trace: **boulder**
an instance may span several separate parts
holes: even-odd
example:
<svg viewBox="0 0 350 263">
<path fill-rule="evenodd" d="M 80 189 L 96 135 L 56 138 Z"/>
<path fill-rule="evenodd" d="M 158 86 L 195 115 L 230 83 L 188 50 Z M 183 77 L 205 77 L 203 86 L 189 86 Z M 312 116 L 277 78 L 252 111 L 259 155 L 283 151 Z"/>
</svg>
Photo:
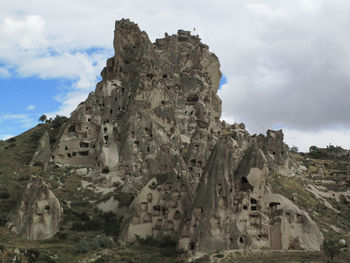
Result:
<svg viewBox="0 0 350 263">
<path fill-rule="evenodd" d="M 39 240 L 51 238 L 58 232 L 60 223 L 62 219 L 63 210 L 58 199 L 45 183 L 40 179 L 33 177 L 26 187 L 18 207 L 13 211 L 7 224 L 7 228 L 20 236 L 30 240 Z"/>
</svg>

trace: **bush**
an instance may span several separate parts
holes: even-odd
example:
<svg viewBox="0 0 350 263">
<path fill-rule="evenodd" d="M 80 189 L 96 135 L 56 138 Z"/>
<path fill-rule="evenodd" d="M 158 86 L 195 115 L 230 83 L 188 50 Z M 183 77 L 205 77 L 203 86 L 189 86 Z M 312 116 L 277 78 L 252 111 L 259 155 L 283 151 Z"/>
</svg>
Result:
<svg viewBox="0 0 350 263">
<path fill-rule="evenodd" d="M 84 239 L 81 239 L 79 243 L 76 250 L 76 253 L 85 253 L 89 251 L 90 249 L 90 245 L 88 241 Z"/>
<path fill-rule="evenodd" d="M 15 137 L 11 137 L 13 138 L 8 139 L 8 142 L 16 142 L 16 138 Z"/>
<path fill-rule="evenodd" d="M 0 199 L 9 199 L 10 197 L 10 193 L 6 191 L 2 191 L 4 192 L 0 192 Z"/>
<path fill-rule="evenodd" d="M 89 242 L 88 240 L 84 239 L 80 240 L 76 250 L 76 253 L 85 253 L 89 251 L 90 250 L 96 250 L 102 248 L 110 248 L 112 245 L 112 241 L 104 234 L 100 234 L 95 237 Z"/>
<path fill-rule="evenodd" d="M 324 253 L 330 260 L 330 262 L 333 262 L 334 257 L 340 253 L 340 248 L 339 244 L 336 239 L 325 239 L 323 242 L 323 249 Z"/>
<path fill-rule="evenodd" d="M 147 236 L 146 238 L 143 238 L 138 235 L 134 235 L 137 241 L 140 245 L 160 248 L 160 251 L 161 255 L 168 257 L 175 257 L 179 255 L 184 253 L 184 251 L 176 248 L 176 241 L 175 241 L 169 237 L 164 237 L 161 239 L 156 239 L 151 236 Z"/>
<path fill-rule="evenodd" d="M 56 237 L 61 240 L 66 240 L 68 236 L 67 233 L 62 232 L 58 232 L 57 234 L 56 232 Z"/>
<path fill-rule="evenodd" d="M 38 249 L 32 248 L 33 249 L 28 249 L 25 254 L 28 259 L 28 262 L 36 262 L 37 260 L 40 256 L 40 251 Z"/>
<path fill-rule="evenodd" d="M 112 243 L 110 239 L 104 234 L 99 234 L 101 235 L 97 235 L 92 241 L 91 244 L 94 249 L 103 248 L 110 248 L 112 245 Z"/>
</svg>

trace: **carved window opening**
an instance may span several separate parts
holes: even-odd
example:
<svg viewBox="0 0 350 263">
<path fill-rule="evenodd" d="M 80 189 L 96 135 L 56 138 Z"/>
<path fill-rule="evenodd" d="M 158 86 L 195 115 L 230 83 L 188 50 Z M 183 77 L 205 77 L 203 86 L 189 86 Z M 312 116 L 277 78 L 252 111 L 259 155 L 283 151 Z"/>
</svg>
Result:
<svg viewBox="0 0 350 263">
<path fill-rule="evenodd" d="M 69 147 L 65 146 L 65 150 L 68 150 L 68 148 Z"/>
<path fill-rule="evenodd" d="M 167 78 L 167 74 L 163 74 L 162 78 L 163 76 L 163 79 Z"/>
<path fill-rule="evenodd" d="M 147 200 L 148 202 L 152 202 L 153 198 L 153 197 L 152 193 L 148 193 L 147 196 Z"/>
<path fill-rule="evenodd" d="M 50 210 L 50 206 L 48 205 L 46 205 L 45 208 L 45 210 L 48 210 L 46 211 Z"/>
<path fill-rule="evenodd" d="M 72 155 L 74 157 L 78 156 L 77 155 L 77 152 L 73 152 Z"/>
<path fill-rule="evenodd" d="M 174 220 L 180 220 L 182 215 L 181 216 L 181 212 L 177 210 L 176 212 L 175 210 L 174 216 Z"/>
<path fill-rule="evenodd" d="M 108 167 L 106 167 L 102 169 L 102 174 L 108 174 L 110 172 Z"/>
<path fill-rule="evenodd" d="M 188 104 L 193 104 L 197 102 L 198 102 L 199 98 L 197 94 L 191 94 L 187 96 L 186 100 Z"/>
<path fill-rule="evenodd" d="M 192 241 L 189 243 L 190 250 L 194 250 L 195 248 L 196 243 Z"/>
<path fill-rule="evenodd" d="M 87 151 L 80 151 L 79 154 L 81 156 L 88 156 L 89 154 L 89 152 Z"/>
<path fill-rule="evenodd" d="M 152 73 L 149 73 L 145 76 L 151 79 L 152 80 L 154 76 Z"/>
<path fill-rule="evenodd" d="M 241 191 L 245 191 L 251 189 L 252 189 L 252 187 L 249 183 L 246 177 L 243 176 L 241 179 Z"/>
<path fill-rule="evenodd" d="M 88 148 L 89 147 L 89 143 L 84 142 L 80 142 L 80 147 L 83 148 Z"/>
<path fill-rule="evenodd" d="M 68 132 L 71 133 L 76 132 L 76 128 L 75 125 L 71 125 L 70 127 L 69 125 Z"/>
<path fill-rule="evenodd" d="M 104 132 L 106 133 L 108 129 L 106 128 L 108 127 L 104 127 Z"/>
<path fill-rule="evenodd" d="M 153 205 L 153 210 L 156 211 L 161 211 L 161 206 L 157 205 L 156 205 L 154 207 Z"/>
<path fill-rule="evenodd" d="M 243 210 L 247 210 L 248 208 L 248 206 L 247 205 L 243 205 Z"/>
</svg>

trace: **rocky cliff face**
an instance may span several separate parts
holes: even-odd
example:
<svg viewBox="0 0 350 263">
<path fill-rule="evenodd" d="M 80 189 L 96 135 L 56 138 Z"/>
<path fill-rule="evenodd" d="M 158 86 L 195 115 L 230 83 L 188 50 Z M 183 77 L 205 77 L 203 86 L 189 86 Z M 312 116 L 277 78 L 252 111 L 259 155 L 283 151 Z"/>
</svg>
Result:
<svg viewBox="0 0 350 263">
<path fill-rule="evenodd" d="M 62 218 L 62 209 L 59 201 L 47 185 L 38 178 L 33 177 L 27 185 L 18 208 L 14 210 L 6 227 L 11 231 L 14 232 L 23 237 L 30 240 L 34 240 L 47 239 L 53 237 L 58 232 L 60 223 Z"/>
<path fill-rule="evenodd" d="M 217 93 L 221 76 L 218 59 L 199 38 L 179 29 L 178 34 L 159 39 L 151 43 L 146 33 L 141 31 L 136 24 L 124 19 L 116 22 L 114 42 L 115 56 L 109 59 L 101 74 L 103 79 L 85 102 L 81 103 L 72 115 L 51 155 L 51 161 L 72 166 L 94 168 L 103 183 L 125 192 L 135 192 L 137 196 L 125 215 L 120 236 L 121 241 L 133 240 L 137 234 L 142 237 L 150 235 L 156 238 L 169 236 L 177 240 L 180 247 L 194 252 L 222 249 L 250 248 L 255 249 L 294 249 L 319 250 L 323 239 L 319 229 L 306 213 L 282 196 L 271 194 L 266 180 L 271 170 L 277 170 L 281 167 L 288 169 L 289 163 L 288 150 L 284 144 L 282 131 L 268 131 L 267 136 L 250 136 L 243 124 L 228 125 L 220 121 L 221 103 Z"/>
</svg>

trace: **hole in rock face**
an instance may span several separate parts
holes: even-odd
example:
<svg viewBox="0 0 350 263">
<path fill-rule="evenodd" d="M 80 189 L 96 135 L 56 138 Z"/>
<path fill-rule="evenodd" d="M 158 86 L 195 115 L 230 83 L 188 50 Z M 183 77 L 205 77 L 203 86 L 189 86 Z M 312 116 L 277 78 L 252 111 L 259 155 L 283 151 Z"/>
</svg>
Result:
<svg viewBox="0 0 350 263">
<path fill-rule="evenodd" d="M 70 127 L 69 125 L 68 132 L 72 133 L 70 132 L 76 132 L 76 128 L 75 125 L 71 125 Z"/>
<path fill-rule="evenodd" d="M 65 146 L 65 150 L 68 150 L 68 148 L 69 147 Z"/>
<path fill-rule="evenodd" d="M 247 210 L 248 208 L 248 206 L 247 205 L 243 205 L 243 210 Z"/>
<path fill-rule="evenodd" d="M 251 204 L 257 204 L 257 200 L 253 198 L 251 198 L 251 202 L 250 200 Z"/>
<path fill-rule="evenodd" d="M 163 76 L 162 76 L 164 79 L 167 78 L 167 74 L 163 74 Z"/>
<path fill-rule="evenodd" d="M 197 102 L 198 102 L 199 98 L 197 94 L 191 94 L 187 96 L 186 100 L 188 104 L 193 104 Z"/>
<path fill-rule="evenodd" d="M 89 152 L 87 151 L 80 151 L 79 154 L 81 156 L 88 156 L 89 154 Z"/>
<path fill-rule="evenodd" d="M 192 241 L 189 243 L 190 250 L 194 250 L 195 248 L 196 243 Z"/>
<path fill-rule="evenodd" d="M 242 244 L 244 243 L 244 238 L 242 237 L 239 238 L 239 243 Z"/>
<path fill-rule="evenodd" d="M 109 173 L 109 169 L 110 168 L 106 167 L 102 169 L 102 174 L 108 174 Z"/>
<path fill-rule="evenodd" d="M 151 79 L 152 80 L 154 76 L 152 73 L 149 73 L 145 76 Z"/>
<path fill-rule="evenodd" d="M 46 205 L 45 208 L 45 210 L 50 210 L 50 206 L 48 205 Z"/>
<path fill-rule="evenodd" d="M 80 147 L 83 148 L 88 148 L 89 147 L 89 143 L 84 142 L 80 142 Z"/>
</svg>

